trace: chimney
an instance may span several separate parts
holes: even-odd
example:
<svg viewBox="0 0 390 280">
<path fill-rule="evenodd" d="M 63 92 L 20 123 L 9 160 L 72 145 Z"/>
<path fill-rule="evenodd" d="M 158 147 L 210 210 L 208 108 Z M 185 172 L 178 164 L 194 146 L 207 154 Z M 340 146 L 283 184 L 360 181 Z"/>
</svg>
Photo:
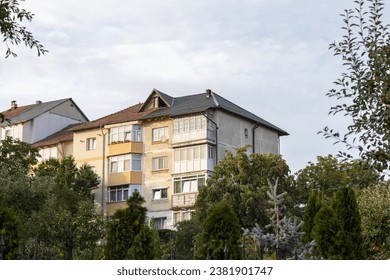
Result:
<svg viewBox="0 0 390 280">
<path fill-rule="evenodd" d="M 16 109 L 17 108 L 17 104 L 15 100 L 14 100 L 12 101 L 11 102 L 11 109 Z"/>
<path fill-rule="evenodd" d="M 42 104 L 42 101 L 38 100 L 36 100 L 36 104 Z"/>
<path fill-rule="evenodd" d="M 210 98 L 212 92 L 211 89 L 206 89 L 206 98 Z"/>
</svg>

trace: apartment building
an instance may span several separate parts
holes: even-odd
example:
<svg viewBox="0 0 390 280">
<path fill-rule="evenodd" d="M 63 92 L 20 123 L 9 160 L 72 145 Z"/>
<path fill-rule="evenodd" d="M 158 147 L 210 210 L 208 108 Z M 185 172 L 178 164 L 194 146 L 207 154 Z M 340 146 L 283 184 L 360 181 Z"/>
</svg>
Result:
<svg viewBox="0 0 390 280">
<path fill-rule="evenodd" d="M 148 210 L 148 217 L 152 219 L 157 228 L 174 229 L 176 223 L 191 218 L 200 185 L 204 185 L 207 179 L 213 171 L 216 163 L 224 157 L 226 150 L 234 152 L 234 148 L 249 145 L 253 146 L 250 152 L 271 153 L 279 153 L 279 138 L 288 133 L 209 90 L 202 93 L 177 97 L 173 97 L 154 89 L 144 102 L 91 122 L 70 126 L 33 145 L 43 150 L 59 146 L 72 145 L 63 151 L 63 155 L 72 154 L 79 165 L 86 163 L 94 167 L 102 182 L 95 192 L 95 198 L 105 216 L 110 216 L 118 209 L 126 206 L 126 200 L 135 191 L 140 192 L 145 199 L 145 205 Z"/>
</svg>

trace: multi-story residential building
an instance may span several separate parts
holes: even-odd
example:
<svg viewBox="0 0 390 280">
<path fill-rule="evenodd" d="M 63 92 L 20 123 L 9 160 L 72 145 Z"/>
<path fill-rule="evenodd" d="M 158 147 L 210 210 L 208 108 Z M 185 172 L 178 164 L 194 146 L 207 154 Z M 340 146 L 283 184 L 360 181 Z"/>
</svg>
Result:
<svg viewBox="0 0 390 280">
<path fill-rule="evenodd" d="M 173 228 L 176 223 L 183 220 L 189 219 L 194 208 L 199 186 L 204 185 L 219 159 L 224 158 L 226 149 L 233 152 L 235 148 L 248 145 L 252 145 L 252 152 L 271 153 L 279 153 L 279 137 L 289 134 L 283 130 L 227 100 L 210 90 L 203 93 L 174 98 L 158 91 L 154 90 L 140 109 L 155 109 L 150 113 L 141 118 L 144 130 L 144 142 L 145 146 L 143 194 L 145 198 L 149 217 L 153 217 L 157 227 Z"/>
<path fill-rule="evenodd" d="M 0 125 L 0 140 L 2 140 L 9 136 L 16 138 L 28 143 L 33 143 L 41 140 L 46 137 L 55 133 L 69 125 L 88 121 L 88 119 L 71 98 L 70 98 L 47 102 L 38 101 L 34 104 L 18 107 L 16 101 L 11 101 L 11 108 L 1 113 L 6 119 Z"/>
<path fill-rule="evenodd" d="M 127 198 L 135 191 L 140 192 L 146 200 L 145 205 L 148 209 L 148 216 L 153 220 L 156 227 L 173 229 L 177 222 L 191 218 L 200 185 L 204 185 L 207 179 L 213 171 L 216 163 L 224 157 L 226 149 L 233 152 L 235 148 L 247 145 L 253 146 L 250 152 L 271 153 L 279 153 L 279 137 L 288 134 L 283 130 L 218 95 L 210 90 L 203 93 L 179 97 L 172 97 L 154 89 L 144 103 L 137 104 L 126 109 L 94 121 L 68 127 L 62 131 L 35 144 L 42 149 L 49 149 L 72 142 L 72 148 L 66 150 L 75 157 L 77 164 L 87 163 L 94 167 L 102 182 L 95 194 L 96 201 L 101 205 L 104 213 L 110 217 L 118 208 L 125 207 Z"/>
</svg>

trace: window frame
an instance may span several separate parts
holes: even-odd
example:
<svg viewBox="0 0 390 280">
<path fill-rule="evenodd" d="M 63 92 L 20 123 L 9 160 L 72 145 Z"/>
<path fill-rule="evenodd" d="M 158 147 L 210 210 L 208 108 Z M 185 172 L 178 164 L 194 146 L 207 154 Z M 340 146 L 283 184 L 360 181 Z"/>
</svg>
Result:
<svg viewBox="0 0 390 280">
<path fill-rule="evenodd" d="M 108 189 L 108 201 L 109 203 L 116 202 L 123 202 L 125 201 L 135 193 L 133 192 L 140 192 L 141 185 L 137 184 L 123 184 L 125 185 L 109 186 Z M 118 196 L 119 192 L 121 198 L 119 201 Z M 115 198 L 114 200 L 112 199 L 113 195 L 114 194 L 115 194 Z M 126 194 L 127 192 L 127 196 L 126 198 Z"/>
<path fill-rule="evenodd" d="M 168 198 L 168 188 L 166 187 L 160 187 L 162 188 L 158 188 L 152 189 L 152 201 L 156 201 L 167 200 Z"/>
<path fill-rule="evenodd" d="M 91 137 L 86 139 L 86 149 L 87 151 L 96 150 L 97 142 L 96 137 Z"/>
<path fill-rule="evenodd" d="M 112 126 L 109 130 L 109 144 L 127 142 L 142 142 L 142 126 L 137 124 L 133 124 L 129 125 L 125 125 L 113 127 Z"/>
<path fill-rule="evenodd" d="M 169 133 L 168 126 L 162 126 L 164 127 L 160 127 L 154 128 L 152 130 L 152 142 L 162 142 L 161 140 L 164 135 L 167 138 L 165 139 L 169 139 Z"/>
<path fill-rule="evenodd" d="M 152 171 L 159 171 L 168 169 L 168 156 L 161 156 L 163 157 L 158 157 L 152 158 Z"/>
<path fill-rule="evenodd" d="M 177 177 L 173 178 L 173 188 L 174 194 L 190 193 L 194 193 L 199 191 L 199 186 L 207 184 L 206 183 L 206 174 L 201 174 L 197 175 L 181 177 Z"/>
<path fill-rule="evenodd" d="M 113 174 L 117 173 L 135 171 L 142 171 L 142 159 L 141 154 L 124 154 L 126 155 L 121 155 L 109 157 L 108 162 L 108 168 L 109 174 Z M 134 168 L 137 167 L 136 169 Z"/>
</svg>

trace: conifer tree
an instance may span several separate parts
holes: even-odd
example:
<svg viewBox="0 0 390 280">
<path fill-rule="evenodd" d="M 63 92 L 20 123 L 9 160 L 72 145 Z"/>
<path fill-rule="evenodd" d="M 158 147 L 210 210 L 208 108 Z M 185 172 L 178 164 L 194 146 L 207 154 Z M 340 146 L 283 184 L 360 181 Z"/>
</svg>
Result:
<svg viewBox="0 0 390 280">
<path fill-rule="evenodd" d="M 136 259 L 140 260 L 155 259 L 157 246 L 156 238 L 158 238 L 151 228 L 147 225 L 146 208 L 141 205 L 146 201 L 137 191 L 127 200 L 128 207 L 123 209 L 117 209 L 107 227 L 107 241 L 105 249 L 105 255 L 106 259 L 116 260 L 127 259 Z"/>
<path fill-rule="evenodd" d="M 232 259 L 240 259 L 240 253 L 239 242 L 241 235 L 241 230 L 238 219 L 232 207 L 226 198 L 211 208 L 207 213 L 207 217 L 202 224 L 202 230 L 198 244 L 200 248 L 198 255 L 199 258 L 207 258 L 215 260 Z"/>
</svg>

